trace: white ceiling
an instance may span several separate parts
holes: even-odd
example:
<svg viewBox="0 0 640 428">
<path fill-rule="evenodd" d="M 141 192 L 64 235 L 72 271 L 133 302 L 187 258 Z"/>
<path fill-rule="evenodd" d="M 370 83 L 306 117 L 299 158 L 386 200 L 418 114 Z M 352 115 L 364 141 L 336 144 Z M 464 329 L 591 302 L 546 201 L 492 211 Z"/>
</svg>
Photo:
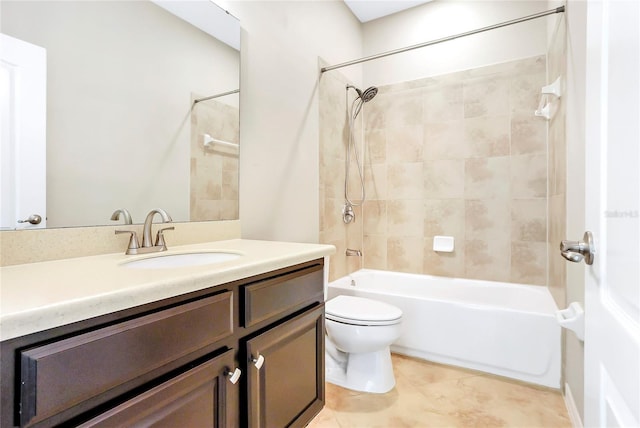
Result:
<svg viewBox="0 0 640 428">
<path fill-rule="evenodd" d="M 432 0 L 344 0 L 355 16 L 363 23 L 369 21 L 417 6 L 428 2 Z"/>
</svg>

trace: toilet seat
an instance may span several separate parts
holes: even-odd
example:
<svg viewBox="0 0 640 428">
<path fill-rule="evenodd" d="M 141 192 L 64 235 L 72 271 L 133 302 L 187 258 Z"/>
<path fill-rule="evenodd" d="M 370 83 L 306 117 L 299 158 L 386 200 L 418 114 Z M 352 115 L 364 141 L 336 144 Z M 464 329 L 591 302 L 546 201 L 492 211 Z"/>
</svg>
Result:
<svg viewBox="0 0 640 428">
<path fill-rule="evenodd" d="M 366 298 L 344 295 L 340 295 L 326 302 L 325 307 L 325 313 L 326 319 L 346 324 L 365 326 L 382 325 L 391 325 L 401 323 L 402 312 L 399 308 L 386 303 Z"/>
</svg>

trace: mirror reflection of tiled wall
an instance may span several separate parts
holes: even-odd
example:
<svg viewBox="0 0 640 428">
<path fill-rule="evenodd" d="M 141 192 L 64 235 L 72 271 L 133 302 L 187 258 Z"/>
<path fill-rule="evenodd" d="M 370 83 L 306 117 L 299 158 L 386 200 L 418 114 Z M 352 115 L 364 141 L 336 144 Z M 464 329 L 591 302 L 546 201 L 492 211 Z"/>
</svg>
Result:
<svg viewBox="0 0 640 428">
<path fill-rule="evenodd" d="M 238 186 L 239 152 L 239 108 L 214 100 L 209 100 L 198 103 L 193 107 L 191 117 L 191 151 L 190 212 L 190 221 L 239 219 Z M 221 144 L 213 143 L 208 147 L 204 147 L 204 138 L 205 134 L 212 138 L 231 144 Z"/>
</svg>

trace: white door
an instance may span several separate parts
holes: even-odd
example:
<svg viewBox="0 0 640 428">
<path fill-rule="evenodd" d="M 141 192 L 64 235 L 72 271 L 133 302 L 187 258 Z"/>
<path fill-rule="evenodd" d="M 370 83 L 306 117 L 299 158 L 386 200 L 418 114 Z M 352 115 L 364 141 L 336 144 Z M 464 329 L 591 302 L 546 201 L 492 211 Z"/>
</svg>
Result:
<svg viewBox="0 0 640 428">
<path fill-rule="evenodd" d="M 0 33 L 0 190 L 0 229 L 33 228 L 46 226 L 46 53 L 45 49 Z M 36 215 L 40 216 L 41 221 L 35 224 L 20 221 Z"/>
<path fill-rule="evenodd" d="M 594 233 L 596 248 L 595 263 L 587 268 L 585 279 L 585 425 L 591 427 L 640 427 L 640 215 L 640 3 L 636 0 L 612 0 L 608 1 L 590 1 L 587 5 L 586 170 L 586 228 Z"/>
</svg>

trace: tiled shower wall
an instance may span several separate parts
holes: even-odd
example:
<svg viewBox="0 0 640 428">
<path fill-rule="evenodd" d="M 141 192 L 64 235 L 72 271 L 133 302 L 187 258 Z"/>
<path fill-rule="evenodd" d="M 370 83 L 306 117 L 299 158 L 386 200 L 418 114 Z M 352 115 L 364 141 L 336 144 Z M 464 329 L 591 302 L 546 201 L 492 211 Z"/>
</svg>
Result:
<svg viewBox="0 0 640 428">
<path fill-rule="evenodd" d="M 193 108 L 191 116 L 190 221 L 225 220 L 239 219 L 238 179 L 239 165 L 239 108 L 213 100 L 197 103 Z M 204 134 L 209 134 L 212 138 L 235 144 L 235 147 L 216 144 L 209 148 L 204 148 Z"/>
<path fill-rule="evenodd" d="M 547 284 L 547 122 L 532 115 L 537 106 L 540 87 L 546 84 L 546 67 L 544 55 L 435 77 L 381 87 L 378 96 L 365 106 L 365 165 L 368 199 L 363 208 L 363 266 L 367 268 L 533 284 Z M 321 155 L 339 157 L 345 141 L 344 103 L 335 95 L 344 90 L 344 84 L 327 94 L 323 89 L 334 87 L 326 80 L 321 87 L 321 116 L 336 115 L 335 120 L 321 120 Z M 327 204 L 341 203 L 340 193 L 332 203 L 327 195 L 327 181 L 340 181 L 344 175 L 334 164 L 325 161 L 321 166 L 321 181 L 325 192 L 321 200 L 325 205 L 321 228 L 336 220 L 326 218 L 339 210 L 326 208 Z M 449 235 L 455 238 L 455 252 L 439 253 L 431 250 L 434 235 Z M 348 273 L 351 269 L 337 268 L 332 271 L 332 279 Z M 338 123 L 331 130 L 324 125 L 329 123 Z M 336 259 L 344 258 L 339 249 Z M 335 243 L 322 237 L 322 242 Z"/>
<path fill-rule="evenodd" d="M 548 166 L 549 174 L 549 231 L 548 238 L 549 288 L 558 306 L 562 308 L 566 306 L 566 269 L 567 261 L 560 256 L 559 249 L 560 240 L 568 239 L 566 235 L 566 203 L 567 149 L 565 128 L 566 118 L 565 96 L 564 96 L 558 99 L 553 99 L 553 115 L 548 124 L 549 152 Z M 547 57 L 548 63 L 548 78 L 550 84 L 559 76 L 566 83 L 565 59 L 566 55 L 566 28 L 564 20 L 559 20 L 550 40 Z M 571 237 L 570 239 L 576 239 L 580 238 Z"/>
<path fill-rule="evenodd" d="M 340 73 L 326 73 L 321 77 L 319 93 L 320 139 L 320 242 L 336 246 L 337 250 L 330 260 L 329 267 L 331 280 L 344 276 L 363 267 L 361 257 L 345 255 L 346 248 L 362 250 L 363 230 L 362 207 L 353 207 L 357 220 L 346 225 L 342 220 L 342 212 L 344 201 L 345 156 L 349 132 L 348 128 L 346 80 Z M 359 197 L 359 184 L 355 176 L 352 172 L 351 193 Z M 361 141 L 362 132 L 356 132 L 356 138 Z M 358 130 L 362 128 L 359 121 Z M 351 168 L 355 174 L 355 166 Z"/>
</svg>

